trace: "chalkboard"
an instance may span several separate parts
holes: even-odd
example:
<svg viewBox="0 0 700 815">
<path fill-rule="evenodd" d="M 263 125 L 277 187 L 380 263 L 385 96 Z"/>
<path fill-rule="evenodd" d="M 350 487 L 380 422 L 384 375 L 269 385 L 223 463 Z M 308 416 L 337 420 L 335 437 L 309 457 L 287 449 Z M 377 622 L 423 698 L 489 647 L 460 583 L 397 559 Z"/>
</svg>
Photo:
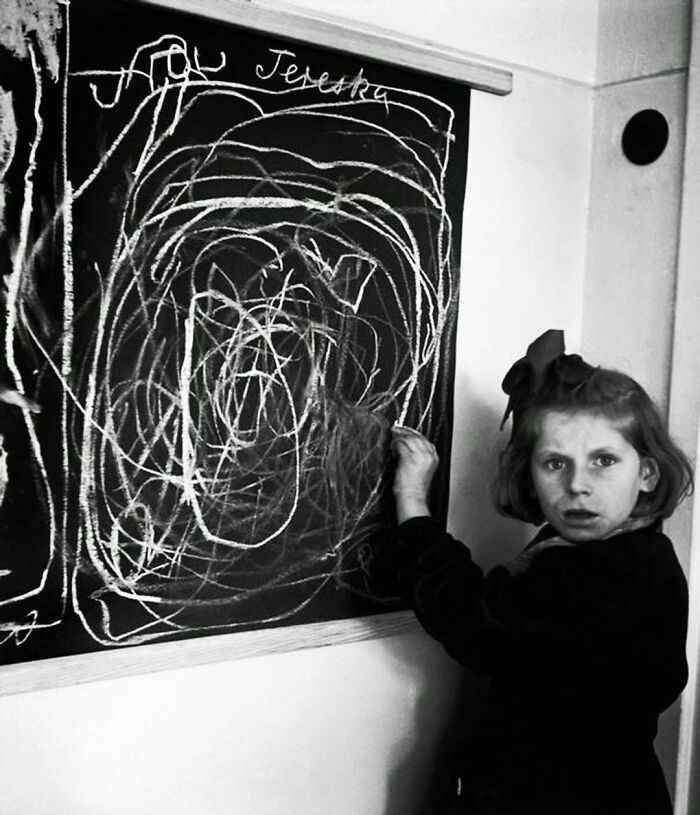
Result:
<svg viewBox="0 0 700 815">
<path fill-rule="evenodd" d="M 456 311 L 468 137 L 469 89 L 465 84 L 202 17 L 126 0 L 12 1 L 4 12 L 14 25 L 2 29 L 0 153 L 4 354 L 0 395 L 0 661 L 5 664 L 212 635 L 393 614 L 407 608 L 380 555 L 395 529 L 388 430 L 395 421 L 417 427 L 435 441 L 443 461 L 433 494 L 434 511 L 444 519 L 447 505 Z"/>
</svg>

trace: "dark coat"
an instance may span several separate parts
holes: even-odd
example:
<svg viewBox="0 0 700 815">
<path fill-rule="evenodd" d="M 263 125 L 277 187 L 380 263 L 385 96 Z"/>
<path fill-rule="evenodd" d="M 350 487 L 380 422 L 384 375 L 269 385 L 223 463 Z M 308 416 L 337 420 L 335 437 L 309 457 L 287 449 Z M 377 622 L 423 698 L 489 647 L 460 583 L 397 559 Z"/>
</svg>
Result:
<svg viewBox="0 0 700 815">
<path fill-rule="evenodd" d="M 446 533 L 431 518 L 413 518 L 401 525 L 398 534 L 402 579 L 420 623 L 461 664 L 491 677 L 488 709 L 483 729 L 471 743 L 465 743 L 458 772 L 460 795 L 445 812 L 563 815 L 670 815 L 673 808 L 653 745 L 659 716 L 681 693 L 688 677 L 685 651 L 688 600 L 686 581 L 669 539 L 652 526 L 620 534 L 605 540 L 544 548 L 534 556 L 527 569 L 517 574 L 500 565 L 487 575 L 473 562 L 469 549 Z M 543 528 L 530 546 L 556 534 L 551 528 Z"/>
</svg>

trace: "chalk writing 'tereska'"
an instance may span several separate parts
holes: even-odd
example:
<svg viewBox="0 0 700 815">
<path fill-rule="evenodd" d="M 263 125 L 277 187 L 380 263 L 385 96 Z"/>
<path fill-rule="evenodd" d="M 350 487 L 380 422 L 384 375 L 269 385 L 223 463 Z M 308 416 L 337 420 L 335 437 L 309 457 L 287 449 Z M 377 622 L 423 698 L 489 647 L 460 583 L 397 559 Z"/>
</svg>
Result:
<svg viewBox="0 0 700 815">
<path fill-rule="evenodd" d="M 362 67 L 354 77 L 343 75 L 338 78 L 332 78 L 327 70 L 314 77 L 308 65 L 303 68 L 295 62 L 296 56 L 294 52 L 283 49 L 268 49 L 275 62 L 267 69 L 262 64 L 257 64 L 255 70 L 257 77 L 263 80 L 270 80 L 276 77 L 282 80 L 286 84 L 304 89 L 309 87 L 317 88 L 320 93 L 339 95 L 344 92 L 349 92 L 351 100 L 357 98 L 364 101 L 368 99 L 387 103 L 387 94 L 385 88 L 379 85 L 373 85 L 364 75 Z"/>
</svg>

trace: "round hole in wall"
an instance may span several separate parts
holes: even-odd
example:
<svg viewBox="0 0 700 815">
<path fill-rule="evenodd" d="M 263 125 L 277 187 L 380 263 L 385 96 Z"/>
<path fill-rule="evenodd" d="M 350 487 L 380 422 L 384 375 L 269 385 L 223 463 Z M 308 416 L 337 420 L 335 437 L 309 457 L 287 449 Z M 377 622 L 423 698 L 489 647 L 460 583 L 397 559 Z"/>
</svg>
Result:
<svg viewBox="0 0 700 815">
<path fill-rule="evenodd" d="M 654 109 L 645 109 L 634 114 L 626 124 L 622 136 L 622 149 L 624 154 L 630 162 L 639 165 L 647 165 L 658 159 L 662 154 L 668 142 L 669 134 L 668 122 L 660 112 Z"/>
</svg>

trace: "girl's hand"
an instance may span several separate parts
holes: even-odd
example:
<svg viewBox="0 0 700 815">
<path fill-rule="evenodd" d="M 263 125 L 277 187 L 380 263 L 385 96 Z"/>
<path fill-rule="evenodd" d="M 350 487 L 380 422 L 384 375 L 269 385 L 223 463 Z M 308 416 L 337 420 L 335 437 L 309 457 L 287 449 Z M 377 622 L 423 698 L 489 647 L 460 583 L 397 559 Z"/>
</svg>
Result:
<svg viewBox="0 0 700 815">
<path fill-rule="evenodd" d="M 392 450 L 398 459 L 394 477 L 393 489 L 396 505 L 398 524 L 412 517 L 430 515 L 428 500 L 430 486 L 439 461 L 434 445 L 416 430 L 401 426 L 392 426 Z"/>
</svg>

